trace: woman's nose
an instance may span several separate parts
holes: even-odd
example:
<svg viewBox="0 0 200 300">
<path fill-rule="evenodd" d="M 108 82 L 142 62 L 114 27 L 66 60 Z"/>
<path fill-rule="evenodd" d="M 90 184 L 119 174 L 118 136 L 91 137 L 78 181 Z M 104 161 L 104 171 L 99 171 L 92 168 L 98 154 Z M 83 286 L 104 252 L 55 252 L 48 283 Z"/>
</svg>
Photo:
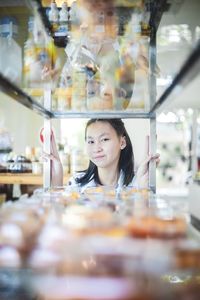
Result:
<svg viewBox="0 0 200 300">
<path fill-rule="evenodd" d="M 98 152 L 102 150 L 101 143 L 97 141 L 96 143 L 95 141 L 94 147 L 94 151 L 97 152 Z"/>
</svg>

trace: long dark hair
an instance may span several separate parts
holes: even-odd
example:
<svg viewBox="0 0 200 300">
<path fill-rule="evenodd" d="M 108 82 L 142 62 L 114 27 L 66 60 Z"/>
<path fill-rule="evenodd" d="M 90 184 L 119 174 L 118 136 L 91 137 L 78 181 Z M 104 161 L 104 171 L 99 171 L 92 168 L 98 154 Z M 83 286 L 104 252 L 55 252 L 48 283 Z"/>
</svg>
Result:
<svg viewBox="0 0 200 300">
<path fill-rule="evenodd" d="M 125 137 L 126 142 L 126 146 L 123 150 L 122 148 L 120 155 L 118 169 L 119 167 L 119 173 L 122 169 L 124 176 L 124 180 L 123 185 L 127 186 L 132 180 L 134 176 L 134 157 L 132 144 L 123 122 L 121 119 L 91 119 L 87 122 L 85 130 L 85 137 L 86 139 L 87 128 L 92 124 L 99 121 L 101 122 L 105 122 L 110 124 L 116 132 L 119 137 Z M 86 184 L 90 181 L 94 179 L 97 184 L 101 184 L 100 180 L 99 179 L 97 166 L 91 161 L 89 163 L 88 169 L 84 171 L 85 173 L 82 177 L 76 178 L 76 182 L 82 186 Z"/>
</svg>

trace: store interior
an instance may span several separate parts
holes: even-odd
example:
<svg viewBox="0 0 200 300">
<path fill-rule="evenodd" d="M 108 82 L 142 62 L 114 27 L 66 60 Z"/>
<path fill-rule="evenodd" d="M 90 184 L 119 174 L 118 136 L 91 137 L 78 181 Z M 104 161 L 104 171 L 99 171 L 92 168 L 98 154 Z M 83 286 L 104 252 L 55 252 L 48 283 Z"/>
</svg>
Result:
<svg viewBox="0 0 200 300">
<path fill-rule="evenodd" d="M 165 300 L 200 300 L 200 206 L 199 202 L 200 166 L 200 101 L 199 97 L 200 75 L 200 0 L 67 0 L 9 0 L 0 2 L 0 300 Z M 103 174 L 102 169 L 113 170 L 110 166 L 100 165 L 106 155 L 93 158 L 97 165 L 89 179 L 89 187 L 80 184 L 79 179 L 72 182 L 70 178 L 87 169 L 89 162 L 85 140 L 85 124 L 91 118 L 100 119 L 95 124 L 105 125 L 101 119 L 122 119 L 132 142 L 135 164 L 131 171 L 131 179 L 128 184 L 119 185 L 122 169 L 118 170 L 112 185 L 102 183 L 99 176 Z M 55 170 L 49 158 L 53 150 L 54 135 L 63 171 L 63 186 L 53 185 L 52 175 Z M 161 156 L 159 161 L 148 160 L 146 185 L 133 185 L 134 177 L 145 157 L 157 153 Z M 124 135 L 117 135 L 117 148 L 120 141 L 125 140 L 125 149 L 128 143 Z M 117 158 L 119 166 L 124 149 L 120 147 Z"/>
<path fill-rule="evenodd" d="M 161 161 L 156 170 L 157 188 L 161 193 L 166 189 L 174 189 L 184 194 L 190 181 L 191 181 L 195 171 L 197 174 L 199 170 L 198 161 L 194 171 L 193 155 L 198 155 L 198 149 L 194 149 L 193 135 L 199 133 L 193 133 L 193 122 L 199 123 L 199 101 L 198 97 L 199 75 L 192 82 L 182 90 L 178 91 L 171 101 L 168 101 L 160 113 L 157 113 L 157 151 L 161 156 Z M 156 89 L 157 99 L 161 96 L 163 92 L 170 84 L 173 78 L 197 42 L 199 37 L 198 10 L 199 1 L 181 1 L 170 4 L 170 9 L 166 11 L 161 20 L 157 33 L 157 65 L 158 73 L 156 77 L 157 86 Z M 5 165 L 7 160 L 15 160 L 17 156 L 23 156 L 30 160 L 34 163 L 35 160 L 41 163 L 42 144 L 39 137 L 41 128 L 44 126 L 43 117 L 24 107 L 13 101 L 11 97 L 1 93 L 0 101 L 1 103 L 0 110 L 1 146 L 1 164 Z M 84 154 L 84 133 L 81 129 L 88 118 L 78 119 L 65 118 L 61 120 L 53 119 L 52 123 L 61 155 L 66 164 L 66 173 L 74 173 L 73 166 L 71 167 L 70 157 L 73 152 L 82 151 Z M 135 155 L 136 165 L 142 160 L 142 150 L 144 147 L 145 136 L 149 134 L 149 121 L 145 119 L 124 119 L 133 143 Z M 21 55 L 22 55 L 24 44 L 21 39 L 26 40 L 25 33 L 21 34 L 17 32 L 15 38 L 21 48 Z M 58 50 L 61 55 L 61 60 L 64 64 L 66 58 L 60 48 Z M 42 3 L 45 7 L 50 7 L 50 2 L 46 1 Z M 20 133 L 17 125 L 20 115 Z M 61 7 L 62 3 L 56 1 L 57 7 Z M 12 7 L 12 0 L 7 5 Z M 87 166 L 87 157 L 84 162 Z M 36 173 L 42 170 L 35 169 Z"/>
</svg>

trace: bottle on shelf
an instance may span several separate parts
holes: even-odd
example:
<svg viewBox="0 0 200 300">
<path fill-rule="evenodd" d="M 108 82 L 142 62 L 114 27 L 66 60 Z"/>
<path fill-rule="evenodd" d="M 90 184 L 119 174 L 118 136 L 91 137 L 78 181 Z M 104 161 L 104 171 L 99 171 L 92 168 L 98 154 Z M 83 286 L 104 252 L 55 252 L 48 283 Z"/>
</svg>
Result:
<svg viewBox="0 0 200 300">
<path fill-rule="evenodd" d="M 58 95 L 56 95 L 57 97 L 57 110 L 60 111 L 66 111 L 70 109 L 71 107 L 71 95 L 70 91 L 71 92 L 69 88 L 63 87 L 59 87 L 61 88 L 57 88 L 55 93 Z"/>
<path fill-rule="evenodd" d="M 36 60 L 36 47 L 33 34 L 34 22 L 34 18 L 32 17 L 30 17 L 28 23 L 28 38 L 25 42 L 24 47 L 24 65 L 23 69 L 24 81 L 24 86 L 26 87 L 30 87 L 30 74 L 31 66 Z"/>
<path fill-rule="evenodd" d="M 92 110 L 96 108 L 95 106 L 97 103 L 100 97 L 100 83 L 93 77 L 88 77 L 87 81 L 87 85 L 86 89 L 87 93 L 87 108 Z"/>
<path fill-rule="evenodd" d="M 37 22 L 37 20 L 31 17 L 29 20 L 28 25 L 28 38 L 24 45 L 24 81 L 25 87 L 32 88 L 38 88 L 42 87 L 42 74 L 44 66 L 47 65 L 48 55 L 47 49 L 46 47 L 46 43 L 42 30 L 41 31 L 40 26 Z"/>
<path fill-rule="evenodd" d="M 35 54 L 30 58 L 28 55 L 28 59 L 30 67 L 28 68 L 29 72 L 29 81 L 28 88 L 40 89 L 45 87 L 54 86 L 57 84 L 57 78 L 60 65 L 58 64 L 60 63 L 57 54 L 56 48 L 54 45 L 52 40 L 45 35 L 41 28 L 40 22 L 35 17 L 34 21 L 33 32 L 33 42 L 25 44 L 34 48 L 34 52 L 29 52 L 28 53 L 29 47 L 27 47 L 27 53 L 31 54 L 31 53 Z M 35 96 L 40 96 L 40 92 L 38 91 Z"/>
<path fill-rule="evenodd" d="M 68 16 L 69 18 L 68 11 L 68 6 L 67 1 L 65 1 L 62 3 L 61 10 L 59 12 L 59 34 L 63 36 L 66 36 L 68 32 L 69 28 L 68 27 Z"/>
<path fill-rule="evenodd" d="M 59 15 L 59 11 L 57 7 L 57 5 L 55 1 L 56 0 L 52 0 L 51 3 L 51 4 L 48 16 L 50 22 L 52 26 L 53 32 L 56 32 L 58 29 Z"/>
<path fill-rule="evenodd" d="M 85 68 L 77 65 L 78 66 L 75 66 L 73 70 L 72 75 L 73 86 L 72 91 L 71 108 L 78 111 L 85 110 L 86 106 L 86 87 L 87 77 L 86 75 Z"/>
<path fill-rule="evenodd" d="M 75 29 L 79 24 L 80 26 L 79 22 L 78 9 L 77 1 L 73 1 L 70 8 L 69 14 L 69 18 L 70 30 L 74 31 L 72 30 Z"/>
<path fill-rule="evenodd" d="M 12 82 L 16 83 L 20 85 L 21 85 L 22 63 L 22 50 L 20 46 L 16 41 L 15 38 L 17 37 L 18 31 L 18 22 L 16 18 L 12 17 L 4 17 L 1 19 L 0 46 L 0 72 Z"/>
</svg>

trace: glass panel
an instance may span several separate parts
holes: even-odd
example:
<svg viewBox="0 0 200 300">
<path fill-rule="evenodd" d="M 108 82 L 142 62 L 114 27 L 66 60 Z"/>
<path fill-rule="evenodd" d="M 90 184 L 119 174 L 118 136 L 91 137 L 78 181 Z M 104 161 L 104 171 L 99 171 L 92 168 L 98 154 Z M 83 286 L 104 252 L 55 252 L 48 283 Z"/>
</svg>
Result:
<svg viewBox="0 0 200 300">
<path fill-rule="evenodd" d="M 0 4 L 0 72 L 12 82 L 20 86 L 21 88 L 23 80 L 22 76 L 23 66 L 23 52 L 24 42 L 27 36 L 27 27 L 28 19 L 30 14 L 28 8 L 25 6 L 24 1 L 6 1 L 1 1 Z"/>
<path fill-rule="evenodd" d="M 36 12 L 36 8 L 31 10 L 27 8 L 24 1 L 8 1 L 11 5 L 4 4 L 0 14 L 1 24 L 1 44 L 0 51 L 6 54 L 6 59 L 1 59 L 0 72 L 12 82 L 25 89 L 25 91 L 43 105 L 43 89 L 51 87 L 53 91 L 52 104 L 52 110 L 59 112 L 75 111 L 82 112 L 87 110 L 94 111 L 132 111 L 136 112 L 147 111 L 149 106 L 148 71 L 149 64 L 148 59 L 149 53 L 149 7 L 143 0 L 111 1 L 104 1 L 100 0 L 94 1 L 65 1 L 42 1 L 43 20 L 52 30 L 53 40 L 46 34 Z M 7 31 L 3 30 L 7 21 Z M 33 4 L 38 1 L 28 1 Z M 7 51 L 3 50 L 7 44 Z M 10 51 L 15 47 L 17 51 Z M 33 18 L 30 12 L 35 13 Z M 12 46 L 8 43 L 12 40 Z"/>
<path fill-rule="evenodd" d="M 37 8 L 35 2 L 22 0 L 16 1 L 9 0 L 11 1 L 1 1 L 0 6 L 0 75 L 6 78 L 11 85 L 3 83 L 5 90 L 12 96 L 23 96 L 23 92 L 19 92 L 18 87 L 33 97 L 38 103 L 43 105 L 43 88 L 51 86 L 52 79 L 46 76 L 47 68 L 51 70 L 53 49 L 52 43 L 45 31 L 41 20 L 36 13 Z M 25 98 L 21 102 L 26 105 Z"/>
<path fill-rule="evenodd" d="M 196 46 L 200 35 L 199 13 L 200 5 L 199 0 L 169 1 L 132 0 L 99 0 L 55 1 L 15 1 L 1 1 L 0 18 L 0 72 L 11 82 L 21 88 L 42 106 L 44 101 L 44 89 L 52 88 L 52 101 L 51 108 L 54 113 L 54 117 L 66 117 L 65 113 L 82 112 L 99 112 L 136 113 L 147 113 L 150 107 L 163 93 L 166 88 L 172 81 L 188 56 Z M 154 54 L 153 42 L 149 48 L 150 38 L 154 29 L 149 27 L 160 22 L 157 34 L 157 64 L 153 66 L 154 62 L 150 52 Z M 154 76 L 157 82 L 157 97 L 154 89 Z M 43 24 L 47 27 L 45 32 Z M 152 73 L 149 66 L 152 66 Z M 141 117 L 149 116 L 145 114 Z"/>
<path fill-rule="evenodd" d="M 83 1 L 74 1 L 68 11 L 68 22 L 67 26 L 68 34 L 68 41 L 63 59 L 63 64 L 58 81 L 58 85 L 53 95 L 55 105 L 54 109 L 61 112 L 70 110 L 83 112 L 87 110 L 94 111 L 109 111 L 113 110 L 124 111 L 142 111 L 148 109 L 148 48 L 149 42 L 146 7 L 143 1 Z M 55 5 L 51 5 L 48 16 L 54 30 L 54 39 L 62 35 L 62 22 L 57 22 L 61 16 L 62 7 L 57 17 L 55 11 Z M 54 10 L 54 20 L 52 15 Z"/>
<path fill-rule="evenodd" d="M 173 80 L 192 51 L 194 50 L 198 43 L 200 38 L 200 23 L 199 19 L 200 3 L 198 0 L 188 0 L 182 1 L 168 1 L 168 5 L 166 6 L 166 10 L 163 14 L 157 33 L 157 63 L 160 69 L 158 78 L 157 79 L 157 100 L 165 89 L 171 84 Z M 181 91 L 181 87 L 179 84 L 179 88 Z M 184 95 L 181 96 L 184 98 Z"/>
</svg>

